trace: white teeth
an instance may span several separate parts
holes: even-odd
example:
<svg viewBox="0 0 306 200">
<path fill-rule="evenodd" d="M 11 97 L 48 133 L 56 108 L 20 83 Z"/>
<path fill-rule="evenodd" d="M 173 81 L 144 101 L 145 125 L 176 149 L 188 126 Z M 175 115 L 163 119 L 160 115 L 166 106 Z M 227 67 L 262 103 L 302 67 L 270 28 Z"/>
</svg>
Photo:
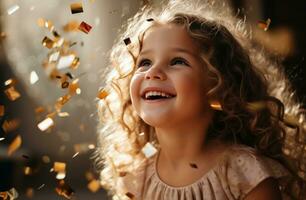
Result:
<svg viewBox="0 0 306 200">
<path fill-rule="evenodd" d="M 150 91 L 145 93 L 145 97 L 146 99 L 150 96 L 162 96 L 167 98 L 172 97 L 170 95 L 163 92 L 154 91 Z"/>
</svg>

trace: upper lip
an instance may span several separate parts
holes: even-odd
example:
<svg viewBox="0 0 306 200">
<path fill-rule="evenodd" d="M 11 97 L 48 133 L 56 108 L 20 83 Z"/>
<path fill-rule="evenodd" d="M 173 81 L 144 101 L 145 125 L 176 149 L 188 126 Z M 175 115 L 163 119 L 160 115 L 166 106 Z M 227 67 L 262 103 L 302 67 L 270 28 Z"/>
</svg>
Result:
<svg viewBox="0 0 306 200">
<path fill-rule="evenodd" d="M 153 91 L 162 92 L 168 94 L 172 96 L 176 96 L 176 94 L 175 94 L 168 89 L 167 88 L 155 87 L 148 87 L 146 88 L 142 91 L 141 96 L 142 97 L 144 98 L 146 93 L 146 92 Z"/>
</svg>

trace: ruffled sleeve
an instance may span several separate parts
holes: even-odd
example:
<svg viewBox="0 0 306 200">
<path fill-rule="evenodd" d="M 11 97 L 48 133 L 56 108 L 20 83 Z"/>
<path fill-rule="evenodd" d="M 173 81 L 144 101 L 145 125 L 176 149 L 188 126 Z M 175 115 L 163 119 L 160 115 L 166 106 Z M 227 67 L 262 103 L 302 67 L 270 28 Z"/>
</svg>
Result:
<svg viewBox="0 0 306 200">
<path fill-rule="evenodd" d="M 264 180 L 269 177 L 273 177 L 277 179 L 283 177 L 290 175 L 289 171 L 284 168 L 280 163 L 270 158 L 257 154 L 256 150 L 252 148 L 244 146 L 240 146 L 235 148 L 231 153 L 227 165 L 227 174 L 226 176 L 228 180 L 230 190 L 235 199 L 242 199 L 253 189 L 260 183 Z"/>
</svg>

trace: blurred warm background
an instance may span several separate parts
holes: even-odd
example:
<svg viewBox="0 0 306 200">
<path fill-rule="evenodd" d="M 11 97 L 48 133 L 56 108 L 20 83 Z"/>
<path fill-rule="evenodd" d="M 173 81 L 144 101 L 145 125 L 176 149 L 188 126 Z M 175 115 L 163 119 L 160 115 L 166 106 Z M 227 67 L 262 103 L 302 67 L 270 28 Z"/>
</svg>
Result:
<svg viewBox="0 0 306 200">
<path fill-rule="evenodd" d="M 14 188 L 19 194 L 18 199 L 67 199 L 71 198 L 83 200 L 87 199 L 96 200 L 107 199 L 105 191 L 98 186 L 98 175 L 94 166 L 92 157 L 96 144 L 96 129 L 97 123 L 96 102 L 100 87 L 104 87 L 101 78 L 104 66 L 108 63 L 108 53 L 111 48 L 118 31 L 123 23 L 136 12 L 141 5 L 149 3 L 158 5 L 161 0 L 85 0 L 0 0 L 0 193 Z M 248 26 L 253 28 L 254 42 L 263 46 L 271 54 L 271 58 L 281 63 L 296 92 L 299 101 L 306 107 L 306 85 L 303 81 L 306 77 L 305 61 L 306 49 L 305 24 L 306 14 L 305 10 L 306 4 L 305 0 L 297 0 L 290 2 L 283 0 L 234 0 L 228 1 L 222 0 L 230 5 L 237 16 L 246 19 Z"/>
</svg>

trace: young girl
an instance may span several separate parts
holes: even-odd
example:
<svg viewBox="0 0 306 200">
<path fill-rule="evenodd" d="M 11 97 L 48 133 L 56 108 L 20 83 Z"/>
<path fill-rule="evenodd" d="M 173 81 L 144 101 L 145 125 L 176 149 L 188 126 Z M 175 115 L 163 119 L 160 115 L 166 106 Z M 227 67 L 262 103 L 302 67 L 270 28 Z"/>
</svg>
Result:
<svg viewBox="0 0 306 200">
<path fill-rule="evenodd" d="M 305 126 L 305 116 L 301 111 L 300 105 L 295 102 L 287 82 L 278 68 L 266 59 L 261 52 L 252 47 L 250 33 L 244 28 L 244 22 L 234 18 L 228 9 L 215 3 L 200 1 L 184 1 L 177 0 L 166 3 L 162 9 L 143 7 L 133 18 L 129 20 L 124 32 L 112 50 L 111 57 L 112 64 L 107 72 L 107 80 L 102 95 L 109 94 L 99 102 L 100 126 L 100 145 L 101 183 L 114 199 L 128 199 L 165 200 L 188 199 L 204 200 L 243 199 L 251 200 L 258 199 L 306 199 L 305 176 L 306 167 Z"/>
</svg>

